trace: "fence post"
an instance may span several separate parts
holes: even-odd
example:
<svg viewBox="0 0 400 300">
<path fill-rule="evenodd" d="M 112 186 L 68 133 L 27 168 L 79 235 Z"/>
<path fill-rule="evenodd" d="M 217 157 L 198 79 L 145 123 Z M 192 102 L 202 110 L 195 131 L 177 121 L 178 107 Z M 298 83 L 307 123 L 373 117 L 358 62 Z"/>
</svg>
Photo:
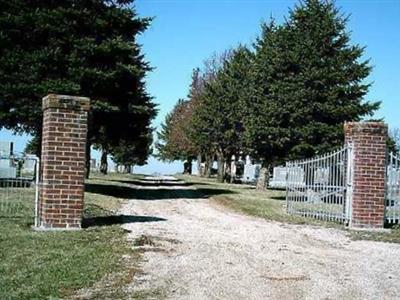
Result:
<svg viewBox="0 0 400 300">
<path fill-rule="evenodd" d="M 351 206 L 350 227 L 355 228 L 383 228 L 384 223 L 385 203 L 385 184 L 386 162 L 386 145 L 388 134 L 388 130 L 387 125 L 382 122 L 349 122 L 344 124 L 345 142 L 353 145 L 352 203 Z"/>
<path fill-rule="evenodd" d="M 345 183 L 346 187 L 345 202 L 345 217 L 348 222 L 348 225 L 350 225 L 352 217 L 352 209 L 353 187 L 353 176 L 354 176 L 353 172 L 354 168 L 353 169 L 354 157 L 354 148 L 352 142 L 347 142 L 346 147 L 347 154 L 346 157 L 346 170 Z"/>
<path fill-rule="evenodd" d="M 40 188 L 39 205 L 39 223 L 37 229 L 42 230 L 62 230 L 79 229 L 81 225 L 83 205 L 84 190 L 85 158 L 87 130 L 87 115 L 89 110 L 90 102 L 89 98 L 61 95 L 51 94 L 43 98 L 43 123 L 41 164 L 42 174 L 42 183 Z"/>
</svg>

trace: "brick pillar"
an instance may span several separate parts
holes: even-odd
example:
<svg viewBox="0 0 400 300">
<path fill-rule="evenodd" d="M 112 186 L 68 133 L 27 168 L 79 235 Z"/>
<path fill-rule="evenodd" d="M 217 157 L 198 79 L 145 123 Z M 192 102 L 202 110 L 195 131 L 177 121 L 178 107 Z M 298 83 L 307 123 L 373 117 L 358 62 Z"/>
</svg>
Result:
<svg viewBox="0 0 400 300">
<path fill-rule="evenodd" d="M 385 180 L 386 158 L 386 144 L 388 133 L 387 125 L 381 122 L 352 122 L 344 124 L 345 141 L 352 143 L 354 148 L 353 175 L 352 214 L 352 219 L 349 225 L 354 228 L 383 228 L 384 222 L 385 200 Z"/>
<path fill-rule="evenodd" d="M 89 98 L 51 94 L 43 98 L 43 122 L 41 170 L 42 170 L 42 183 L 40 191 L 39 204 L 39 230 L 45 230 L 60 229 L 64 230 L 69 229 L 79 229 L 81 226 L 84 192 L 85 158 L 87 130 L 87 116 L 90 104 Z"/>
</svg>

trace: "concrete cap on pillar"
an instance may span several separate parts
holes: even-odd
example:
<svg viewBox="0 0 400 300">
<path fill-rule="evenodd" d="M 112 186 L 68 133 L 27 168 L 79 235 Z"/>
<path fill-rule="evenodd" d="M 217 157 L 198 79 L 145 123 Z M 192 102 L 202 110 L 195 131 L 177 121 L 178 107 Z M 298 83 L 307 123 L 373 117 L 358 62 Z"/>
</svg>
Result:
<svg viewBox="0 0 400 300">
<path fill-rule="evenodd" d="M 363 122 L 345 122 L 344 124 L 344 128 L 345 132 L 351 131 L 355 132 L 362 131 L 376 132 L 379 133 L 383 131 L 381 130 L 387 130 L 388 127 L 386 123 L 382 122 L 370 121 L 365 121 Z"/>
<path fill-rule="evenodd" d="M 82 111 L 89 111 L 90 107 L 90 99 L 86 97 L 83 97 L 67 95 L 50 94 L 43 98 L 42 103 L 42 110 L 45 110 L 49 108 L 57 108 L 73 110 Z"/>
</svg>

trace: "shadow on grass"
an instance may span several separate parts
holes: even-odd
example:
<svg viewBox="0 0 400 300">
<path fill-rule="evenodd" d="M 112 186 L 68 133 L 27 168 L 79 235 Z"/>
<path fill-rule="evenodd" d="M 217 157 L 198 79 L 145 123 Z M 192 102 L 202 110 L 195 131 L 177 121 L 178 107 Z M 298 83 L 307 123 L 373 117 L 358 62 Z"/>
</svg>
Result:
<svg viewBox="0 0 400 300">
<path fill-rule="evenodd" d="M 82 222 L 82 227 L 85 228 L 97 226 L 104 226 L 117 225 L 129 223 L 141 223 L 152 222 L 167 221 L 165 220 L 167 219 L 158 217 L 150 216 L 146 216 L 118 215 L 116 216 L 104 216 L 92 217 L 84 218 Z"/>
<path fill-rule="evenodd" d="M 87 183 L 85 187 L 85 191 L 87 192 L 99 194 L 125 199 L 154 200 L 181 199 L 187 198 L 192 199 L 208 198 L 216 195 L 225 194 L 231 194 L 235 192 L 223 189 L 211 189 L 207 188 L 189 189 L 163 189 L 162 187 L 157 189 L 144 189 L 125 186 L 118 186 L 110 184 L 103 184 Z"/>
<path fill-rule="evenodd" d="M 282 201 L 286 201 L 286 196 L 273 196 L 269 197 L 270 199 Z"/>
</svg>

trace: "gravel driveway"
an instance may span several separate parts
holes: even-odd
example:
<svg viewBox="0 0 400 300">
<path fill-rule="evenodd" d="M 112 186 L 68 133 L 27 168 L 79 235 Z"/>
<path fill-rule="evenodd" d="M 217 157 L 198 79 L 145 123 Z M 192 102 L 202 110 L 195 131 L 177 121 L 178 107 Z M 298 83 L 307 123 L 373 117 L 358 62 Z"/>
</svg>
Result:
<svg viewBox="0 0 400 300">
<path fill-rule="evenodd" d="M 165 199 L 143 200 L 131 200 L 122 210 L 122 214 L 157 217 L 166 219 L 165 221 L 136 223 L 122 225 L 131 232 L 128 238 L 135 239 L 143 235 L 150 237 L 156 244 L 147 246 L 141 267 L 144 273 L 135 277 L 130 288 L 138 292 L 153 289 L 161 290 L 168 299 L 391 299 L 400 298 L 400 245 L 367 241 L 352 241 L 340 230 L 311 226 L 283 224 L 243 215 L 228 210 L 207 199 Z M 191 187 L 169 185 L 165 189 L 188 189 Z M 147 186 L 148 189 L 157 189 L 157 186 Z"/>
</svg>

